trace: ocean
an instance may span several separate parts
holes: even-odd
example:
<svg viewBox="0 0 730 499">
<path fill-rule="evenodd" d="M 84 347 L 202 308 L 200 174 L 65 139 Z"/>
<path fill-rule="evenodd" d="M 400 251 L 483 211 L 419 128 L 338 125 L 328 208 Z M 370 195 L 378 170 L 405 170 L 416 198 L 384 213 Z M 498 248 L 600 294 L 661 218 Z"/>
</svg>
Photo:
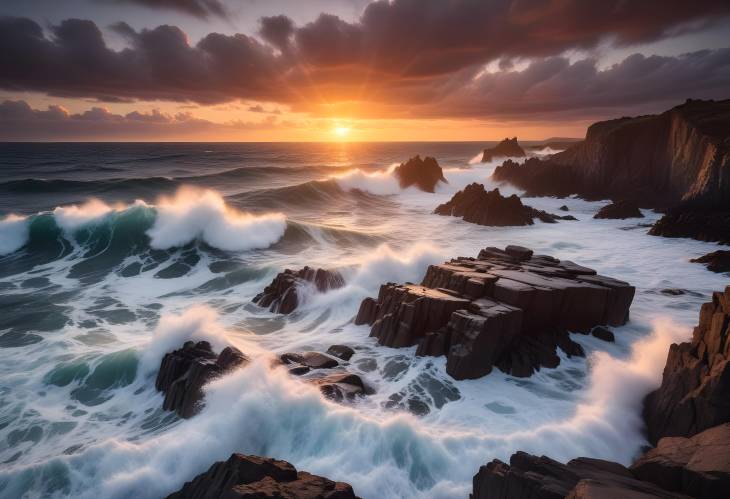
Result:
<svg viewBox="0 0 730 499">
<path fill-rule="evenodd" d="M 728 279 L 688 260 L 713 250 L 713 243 L 648 236 L 646 231 L 661 215 L 646 209 L 642 220 L 596 220 L 591 217 L 606 203 L 570 198 L 523 198 L 524 203 L 556 214 L 564 203 L 578 220 L 521 227 L 484 227 L 433 214 L 434 208 L 473 181 L 494 188 L 490 175 L 496 164 L 478 162 L 484 143 L 375 143 L 289 144 L 157 143 L 0 144 L 0 497 L 162 498 L 234 451 L 288 460 L 299 469 L 348 482 L 362 498 L 466 498 L 478 468 L 495 458 L 507 460 L 516 449 L 564 460 L 585 455 L 630 463 L 643 443 L 641 407 L 642 397 L 659 383 L 669 344 L 690 338 L 701 304 Z M 602 274 L 628 281 L 637 288 L 629 323 L 615 330 L 615 344 L 580 334 L 571 335 L 587 351 L 587 358 L 564 357 L 557 369 L 544 369 L 529 378 L 515 378 L 497 370 L 478 380 L 455 381 L 445 373 L 445 358 L 415 358 L 415 348 L 396 349 L 379 346 L 366 327 L 351 323 L 363 298 L 376 295 L 382 282 L 419 282 L 428 266 L 458 256 L 476 256 L 482 247 L 516 244 L 596 269 Z M 153 384 L 162 355 L 191 338 L 209 340 L 217 349 L 232 343 L 253 359 L 250 365 L 209 384 L 202 413 L 186 421 L 162 409 L 162 397 Z M 348 369 L 362 377 L 376 392 L 349 404 L 336 404 L 322 398 L 317 389 L 271 365 L 272 356 L 290 351 L 323 350 L 335 343 L 351 345 L 356 351 Z M 346 287 L 325 293 L 308 292 L 295 314 L 276 316 L 250 302 L 279 271 L 306 265 L 337 269 L 345 276 Z M 433 194 L 399 187 L 391 168 L 417 154 L 436 157 L 448 181 Z M 520 193 L 508 185 L 499 185 L 503 194 Z"/>
</svg>

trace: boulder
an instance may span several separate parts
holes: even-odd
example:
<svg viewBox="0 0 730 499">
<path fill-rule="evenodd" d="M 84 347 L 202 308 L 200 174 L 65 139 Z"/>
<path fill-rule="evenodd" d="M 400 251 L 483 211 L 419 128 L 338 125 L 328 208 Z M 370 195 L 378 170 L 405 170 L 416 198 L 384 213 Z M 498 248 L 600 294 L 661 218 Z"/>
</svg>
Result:
<svg viewBox="0 0 730 499">
<path fill-rule="evenodd" d="M 296 353 L 285 353 L 280 356 L 281 361 L 285 364 L 298 364 L 313 369 L 330 369 L 338 366 L 339 362 L 334 358 L 321 352 L 311 351 Z"/>
<path fill-rule="evenodd" d="M 342 482 L 334 482 L 323 477 L 299 471 L 289 462 L 255 456 L 238 454 L 232 454 L 227 460 L 214 463 L 208 470 L 187 483 L 178 491 L 169 495 L 166 499 L 227 499 L 242 498 L 319 499 L 357 499 L 351 486 Z"/>
<path fill-rule="evenodd" d="M 564 211 L 569 211 L 569 208 L 565 205 L 563 205 L 559 207 L 559 210 Z"/>
<path fill-rule="evenodd" d="M 188 341 L 179 349 L 166 354 L 162 360 L 155 384 L 157 390 L 165 393 L 163 409 L 177 412 L 180 417 L 189 418 L 196 414 L 202 406 L 203 394 L 203 386 L 213 379 L 225 374 L 246 363 L 248 359 L 244 354 L 234 347 L 225 347 L 218 356 L 214 353 L 210 344 L 205 341 L 196 342 Z"/>
<path fill-rule="evenodd" d="M 631 466 L 632 473 L 640 479 L 656 484 L 666 490 L 680 492 L 695 497 L 724 499 L 730 490 L 730 424 L 726 423 L 704 431 L 690 438 L 678 437 L 666 437 L 659 440 L 657 447 L 648 451 Z"/>
<path fill-rule="evenodd" d="M 726 250 L 719 250 L 707 254 L 695 259 L 690 260 L 691 262 L 705 264 L 708 270 L 719 273 L 730 272 L 730 251 Z"/>
<path fill-rule="evenodd" d="M 426 157 L 422 159 L 418 155 L 401 164 L 395 169 L 394 173 L 399 182 L 400 188 L 406 188 L 414 185 L 423 191 L 433 193 L 438 182 L 448 183 L 446 179 L 443 175 L 442 169 L 434 157 Z"/>
<path fill-rule="evenodd" d="M 349 361 L 351 357 L 355 354 L 355 351 L 350 347 L 346 345 L 332 345 L 327 349 L 326 353 L 330 355 L 338 358 L 345 361 Z"/>
<path fill-rule="evenodd" d="M 670 345 L 661 386 L 646 397 L 644 404 L 644 417 L 647 425 L 649 440 L 655 444 L 660 438 L 670 436 L 689 437 L 711 427 L 730 421 L 730 342 L 728 338 L 730 319 L 730 285 L 722 292 L 714 292 L 711 301 L 703 304 L 700 311 L 699 324 L 695 327 L 691 342 Z"/>
<path fill-rule="evenodd" d="M 335 357 L 346 361 L 354 354 L 354 350 L 345 345 L 332 345 L 325 354 L 320 352 L 310 351 L 295 353 L 284 353 L 279 358 L 281 363 L 287 365 L 289 374 L 297 376 L 307 375 L 304 380 L 317 386 L 325 397 L 337 402 L 350 401 L 357 397 L 374 393 L 358 375 L 341 370 L 339 361 Z"/>
<path fill-rule="evenodd" d="M 602 207 L 594 216 L 595 219 L 616 219 L 639 218 L 643 218 L 644 216 L 639 209 L 638 205 L 631 201 L 616 201 Z"/>
<path fill-rule="evenodd" d="M 489 162 L 496 158 L 503 157 L 525 157 L 526 155 L 525 151 L 519 144 L 516 137 L 512 138 L 513 139 L 506 138 L 494 147 L 490 148 L 484 149 L 481 162 Z"/>
<path fill-rule="evenodd" d="M 457 193 L 447 202 L 440 205 L 435 209 L 434 213 L 446 216 L 454 216 L 462 218 L 468 222 L 488 226 L 513 226 L 532 225 L 534 217 L 546 223 L 554 223 L 560 220 L 576 220 L 571 216 L 558 216 L 524 205 L 518 196 L 514 195 L 507 197 L 502 196 L 499 190 L 486 191 L 482 184 L 472 183 Z"/>
<path fill-rule="evenodd" d="M 366 386 L 362 379 L 357 375 L 345 372 L 335 373 L 319 378 L 313 380 L 314 383 L 319 386 L 320 390 L 324 396 L 337 402 L 341 402 L 347 400 L 351 400 L 359 396 L 363 396 L 371 392 Z"/>
<path fill-rule="evenodd" d="M 298 271 L 287 269 L 277 275 L 271 283 L 260 293 L 254 297 L 253 302 L 262 307 L 268 307 L 272 312 L 286 314 L 293 312 L 300 303 L 299 291 L 306 286 L 313 286 L 319 292 L 324 292 L 344 286 L 345 282 L 339 273 L 333 270 L 317 269 L 306 266 Z"/>
<path fill-rule="evenodd" d="M 387 283 L 381 286 L 377 299 L 367 298 L 362 302 L 355 320 L 355 324 L 368 324 L 380 344 L 392 347 L 404 347 L 417 345 L 416 354 L 424 356 L 447 356 L 447 372 L 456 379 L 478 378 L 490 373 L 495 366 L 513 376 L 528 376 L 542 367 L 555 367 L 559 364 L 558 347 L 568 355 L 584 356 L 583 349 L 569 337 L 568 331 L 587 332 L 598 325 L 620 326 L 626 322 L 635 289 L 625 282 L 598 275 L 595 271 L 568 261 L 562 262 L 547 255 L 534 255 L 530 249 L 519 246 L 509 246 L 504 249 L 486 248 L 475 258 L 461 257 L 439 265 L 431 265 L 420 285 Z"/>
<path fill-rule="evenodd" d="M 591 334 L 595 337 L 604 341 L 609 342 L 615 342 L 615 337 L 613 332 L 602 326 L 597 326 L 591 330 Z"/>
</svg>

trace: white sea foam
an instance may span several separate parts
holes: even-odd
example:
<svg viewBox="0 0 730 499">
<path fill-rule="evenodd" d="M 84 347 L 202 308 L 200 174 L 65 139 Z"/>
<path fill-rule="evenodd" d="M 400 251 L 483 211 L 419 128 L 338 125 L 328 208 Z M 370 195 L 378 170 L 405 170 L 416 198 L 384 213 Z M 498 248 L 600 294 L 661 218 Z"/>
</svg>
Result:
<svg viewBox="0 0 730 499">
<path fill-rule="evenodd" d="M 127 208 L 123 206 L 113 207 L 97 199 L 93 198 L 80 205 L 73 205 L 57 207 L 53 210 L 53 215 L 58 226 L 69 234 L 83 226 L 95 221 L 117 209 L 121 210 Z"/>
<path fill-rule="evenodd" d="M 11 214 L 0 220 L 0 256 L 15 252 L 21 248 L 27 243 L 29 235 L 29 223 L 26 218 L 18 215 Z"/>
<path fill-rule="evenodd" d="M 154 226 L 147 232 L 151 239 L 151 247 L 158 249 L 166 249 L 183 245 L 199 239 L 217 248 L 230 251 L 240 251 L 268 247 L 281 239 L 286 229 L 286 216 L 280 213 L 270 213 L 259 215 L 238 211 L 228 206 L 221 195 L 214 191 L 191 188 L 181 188 L 173 197 L 161 198 L 156 205 L 157 215 Z"/>
<path fill-rule="evenodd" d="M 340 175 L 333 177 L 343 189 L 357 189 L 378 195 L 386 195 L 399 194 L 401 190 L 398 179 L 395 177 L 394 172 L 398 164 L 394 164 L 385 170 L 380 170 L 373 172 L 365 172 L 359 169 L 350 170 Z"/>
</svg>

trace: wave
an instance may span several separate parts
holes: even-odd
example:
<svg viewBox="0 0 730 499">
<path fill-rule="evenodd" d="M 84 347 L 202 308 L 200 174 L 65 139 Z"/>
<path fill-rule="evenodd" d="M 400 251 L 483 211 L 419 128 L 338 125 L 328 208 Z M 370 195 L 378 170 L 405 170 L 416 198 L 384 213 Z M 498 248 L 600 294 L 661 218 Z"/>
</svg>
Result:
<svg viewBox="0 0 730 499">
<path fill-rule="evenodd" d="M 8 254 L 16 251 L 25 245 L 29 235 L 29 225 L 24 217 L 11 214 L 0 220 L 0 256 Z"/>
<path fill-rule="evenodd" d="M 378 195 L 391 195 L 400 193 L 402 191 L 398 179 L 395 177 L 394 172 L 398 165 L 393 163 L 388 169 L 371 172 L 367 172 L 359 169 L 350 170 L 339 175 L 334 176 L 333 179 L 342 187 L 350 190 L 354 189 L 367 192 Z"/>
<path fill-rule="evenodd" d="M 32 178 L 20 180 L 13 180 L 0 183 L 0 192 L 12 194 L 21 194 L 76 193 L 91 195 L 117 191 L 130 191 L 139 195 L 140 190 L 145 191 L 153 191 L 173 188 L 181 184 L 178 180 L 165 177 L 143 177 L 139 178 L 119 178 L 85 181 L 61 179 L 42 179 Z"/>
</svg>

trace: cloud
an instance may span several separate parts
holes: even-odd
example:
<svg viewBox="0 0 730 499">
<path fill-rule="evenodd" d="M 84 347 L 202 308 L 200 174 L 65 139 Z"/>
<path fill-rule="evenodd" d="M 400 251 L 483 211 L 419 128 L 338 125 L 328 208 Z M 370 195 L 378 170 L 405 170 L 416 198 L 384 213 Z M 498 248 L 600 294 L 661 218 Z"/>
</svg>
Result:
<svg viewBox="0 0 730 499">
<path fill-rule="evenodd" d="M 168 25 L 138 31 L 123 23 L 112 26 L 129 44 L 118 51 L 107 46 L 99 28 L 91 21 L 69 19 L 44 31 L 36 22 L 22 18 L 0 18 L 0 88 L 10 91 L 34 91 L 56 96 L 93 98 L 100 101 L 159 100 L 215 104 L 239 99 L 284 104 L 293 110 L 321 115 L 375 116 L 379 117 L 509 115 L 557 112 L 564 108 L 624 107 L 635 102 L 715 96 L 728 81 L 727 51 L 705 51 L 678 57 L 631 56 L 616 66 L 601 71 L 592 59 L 570 63 L 562 54 L 567 50 L 586 49 L 608 41 L 615 45 L 630 45 L 662 39 L 728 19 L 730 4 L 725 0 L 645 0 L 641 2 L 562 0 L 396 0 L 369 3 L 357 21 L 349 22 L 327 13 L 300 27 L 286 16 L 262 17 L 257 38 L 243 34 L 226 35 L 213 32 L 192 45 L 181 28 Z M 497 72 L 484 71 L 485 65 L 497 61 Z"/>
<path fill-rule="evenodd" d="M 199 18 L 206 18 L 211 15 L 226 17 L 227 13 L 223 4 L 218 0 L 114 0 L 119 3 L 135 4 L 150 8 L 161 9 L 168 9 L 177 10 Z"/>
</svg>

